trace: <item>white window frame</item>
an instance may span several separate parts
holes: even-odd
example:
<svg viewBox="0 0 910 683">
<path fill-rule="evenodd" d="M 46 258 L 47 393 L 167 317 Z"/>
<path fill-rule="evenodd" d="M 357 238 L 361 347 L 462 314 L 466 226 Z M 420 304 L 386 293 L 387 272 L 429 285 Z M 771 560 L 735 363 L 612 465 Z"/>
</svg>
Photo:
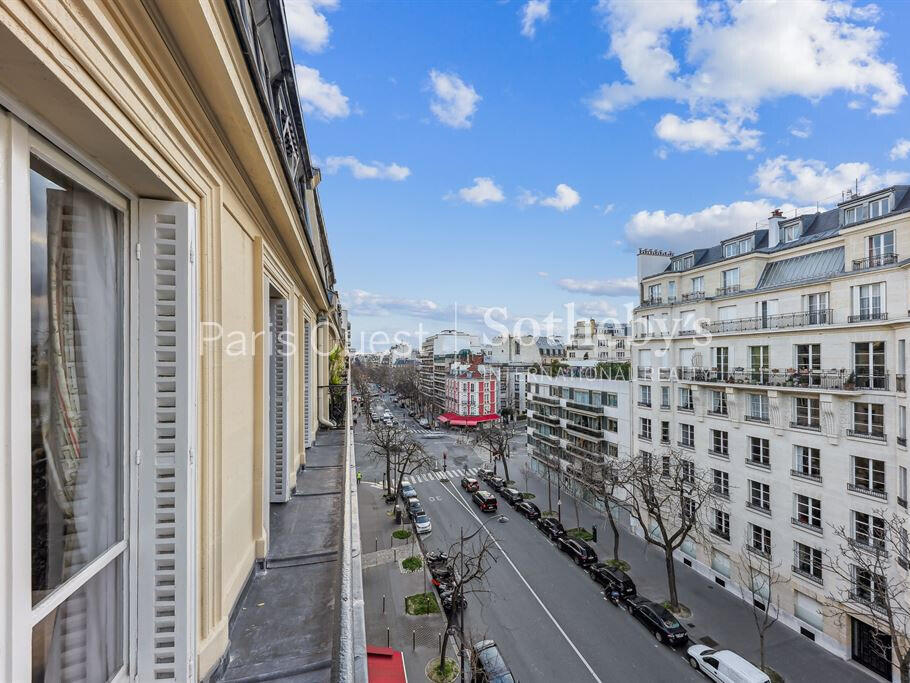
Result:
<svg viewBox="0 0 910 683">
<path fill-rule="evenodd" d="M 704 276 L 698 276 L 691 278 L 691 293 L 696 294 L 704 292 Z"/>
</svg>

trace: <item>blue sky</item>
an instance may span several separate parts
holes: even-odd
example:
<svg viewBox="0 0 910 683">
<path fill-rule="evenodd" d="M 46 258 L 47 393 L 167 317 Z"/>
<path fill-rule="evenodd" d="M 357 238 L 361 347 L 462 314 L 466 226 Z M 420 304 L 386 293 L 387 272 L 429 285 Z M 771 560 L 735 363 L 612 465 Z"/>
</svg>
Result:
<svg viewBox="0 0 910 683">
<path fill-rule="evenodd" d="M 635 251 L 640 245 L 682 250 L 750 229 L 776 206 L 790 212 L 828 205 L 857 180 L 861 188 L 910 181 L 910 134 L 905 72 L 910 68 L 910 47 L 898 37 L 910 33 L 910 3 L 821 2 L 753 3 L 679 1 L 653 2 L 354 2 L 343 0 L 287 0 L 287 14 L 311 150 L 324 172 L 320 193 L 342 298 L 351 311 L 355 346 L 376 331 L 434 331 L 456 325 L 480 331 L 485 308 L 506 307 L 511 325 L 518 316 L 565 315 L 564 304 L 574 302 L 578 315 L 623 317 L 634 296 Z"/>
</svg>

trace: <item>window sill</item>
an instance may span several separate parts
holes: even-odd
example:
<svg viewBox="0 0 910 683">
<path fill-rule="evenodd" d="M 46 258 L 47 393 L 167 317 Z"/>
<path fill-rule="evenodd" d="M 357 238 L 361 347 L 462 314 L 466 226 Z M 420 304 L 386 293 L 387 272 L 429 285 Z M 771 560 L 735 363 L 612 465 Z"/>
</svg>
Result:
<svg viewBox="0 0 910 683">
<path fill-rule="evenodd" d="M 717 529 L 711 527 L 710 533 L 715 537 L 726 543 L 730 544 L 730 537 L 729 533 L 724 533 Z"/>
<path fill-rule="evenodd" d="M 796 429 L 804 431 L 821 432 L 820 425 L 815 425 L 803 424 L 795 422 L 790 422 L 790 426 L 792 429 Z"/>
<path fill-rule="evenodd" d="M 888 495 L 886 491 L 880 491 L 861 487 L 854 484 L 848 483 L 847 488 L 848 492 L 887 501 Z"/>
<path fill-rule="evenodd" d="M 728 461 L 730 460 L 729 455 L 721 452 L 711 449 L 708 451 L 708 455 L 722 460 Z"/>
<path fill-rule="evenodd" d="M 678 447 L 683 448 L 694 451 L 695 449 L 695 445 L 693 444 L 688 444 L 681 442 L 678 441 L 677 444 Z"/>
<path fill-rule="evenodd" d="M 746 458 L 744 463 L 748 466 L 756 469 L 760 469 L 764 471 L 770 471 L 771 467 L 770 463 L 764 463 L 750 459 L 751 458 Z"/>
<path fill-rule="evenodd" d="M 745 421 L 750 422 L 761 424 L 769 424 L 770 422 L 769 418 L 765 417 L 756 416 L 750 415 L 745 415 L 744 417 Z"/>
<path fill-rule="evenodd" d="M 748 501 L 745 504 L 746 508 L 770 518 L 772 514 L 771 510 L 752 503 Z"/>
<path fill-rule="evenodd" d="M 823 579 L 801 569 L 797 565 L 792 565 L 791 570 L 793 574 L 813 583 L 820 586 L 824 585 Z"/>
<path fill-rule="evenodd" d="M 717 417 L 727 419 L 729 419 L 729 414 L 725 411 L 721 411 L 707 410 L 706 414 L 713 417 Z"/>
<path fill-rule="evenodd" d="M 877 434 L 865 432 L 860 432 L 848 429 L 846 432 L 846 436 L 853 439 L 883 443 L 887 442 L 887 434 Z"/>
<path fill-rule="evenodd" d="M 791 469 L 791 477 L 800 479 L 814 483 L 818 484 L 822 484 L 822 477 L 819 475 L 815 475 L 804 473 L 798 470 Z"/>
<path fill-rule="evenodd" d="M 815 534 L 819 536 L 823 536 L 823 528 L 820 526 L 815 526 L 811 524 L 803 522 L 796 518 L 791 518 L 791 525 Z"/>
</svg>

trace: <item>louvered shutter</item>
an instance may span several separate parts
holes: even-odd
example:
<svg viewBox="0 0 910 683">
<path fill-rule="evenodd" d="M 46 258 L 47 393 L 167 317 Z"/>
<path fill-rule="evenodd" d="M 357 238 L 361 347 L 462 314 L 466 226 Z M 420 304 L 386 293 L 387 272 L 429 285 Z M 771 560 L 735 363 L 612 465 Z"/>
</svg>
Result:
<svg viewBox="0 0 910 683">
<path fill-rule="evenodd" d="M 285 335 L 287 328 L 287 301 L 283 299 L 269 299 L 271 326 L 271 355 L 269 361 L 270 460 L 271 474 L 270 502 L 285 502 L 289 499 L 288 446 L 289 442 L 288 423 L 288 355 Z"/>
<path fill-rule="evenodd" d="M 311 425 L 312 420 L 311 415 L 312 378 L 311 365 L 311 325 L 309 321 L 305 321 L 304 326 L 304 410 L 305 424 L 304 428 L 305 446 L 308 447 L 312 444 Z"/>
<path fill-rule="evenodd" d="M 195 552 L 194 533 L 195 511 L 195 477 L 193 461 L 195 394 L 194 332 L 196 327 L 194 272 L 192 248 L 196 225 L 195 209 L 188 204 L 155 200 L 139 200 L 138 303 L 138 373 L 139 452 L 138 477 L 138 675 L 142 680 L 165 681 L 194 680 L 195 635 L 194 596 Z"/>
</svg>

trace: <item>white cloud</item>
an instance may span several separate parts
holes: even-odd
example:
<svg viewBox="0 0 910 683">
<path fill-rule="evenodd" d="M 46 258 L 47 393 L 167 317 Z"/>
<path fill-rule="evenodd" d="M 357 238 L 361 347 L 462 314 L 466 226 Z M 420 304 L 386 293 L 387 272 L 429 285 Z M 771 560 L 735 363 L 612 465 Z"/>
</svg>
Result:
<svg viewBox="0 0 910 683">
<path fill-rule="evenodd" d="M 632 3 L 624 0 L 600 0 L 599 4 L 610 39 L 610 56 L 619 60 L 626 79 L 602 85 L 589 102 L 593 115 L 608 120 L 622 110 L 644 100 L 667 99 L 687 103 L 694 118 L 713 117 L 725 125 L 741 126 L 743 121 L 754 120 L 756 109 L 763 101 L 795 95 L 815 101 L 839 90 L 851 94 L 851 103 L 868 105 L 875 114 L 893 113 L 906 94 L 897 66 L 879 55 L 885 34 L 876 27 L 877 13 L 846 1 L 802 0 L 798 2 L 757 2 L 699 3 L 695 0 Z M 674 45 L 684 46 L 674 54 Z"/>
<path fill-rule="evenodd" d="M 614 278 L 603 280 L 580 280 L 569 278 L 562 278 L 557 283 L 559 287 L 567 291 L 579 293 L 610 296 L 633 295 L 639 290 L 635 276 L 626 278 Z"/>
<path fill-rule="evenodd" d="M 861 191 L 871 191 L 878 188 L 904 182 L 910 177 L 909 173 L 894 171 L 878 171 L 865 162 L 846 162 L 830 168 L 820 161 L 789 158 L 785 156 L 778 156 L 761 163 L 754 176 L 757 192 L 761 195 L 812 204 L 816 202 L 827 204 L 839 199 L 844 190 L 853 189 L 858 182 Z"/>
<path fill-rule="evenodd" d="M 805 139 L 811 136 L 813 127 L 812 121 L 805 117 L 800 117 L 788 129 L 790 134 L 801 139 Z"/>
<path fill-rule="evenodd" d="M 545 271 L 538 271 L 537 274 L 539 277 L 546 278 L 549 276 L 549 273 Z"/>
<path fill-rule="evenodd" d="M 343 95 L 338 85 L 323 80 L 318 70 L 302 65 L 296 65 L 295 70 L 298 92 L 300 96 L 302 110 L 306 113 L 314 113 L 326 119 L 339 118 L 344 118 L 351 114 L 347 96 Z"/>
<path fill-rule="evenodd" d="M 530 0 L 522 6 L 520 11 L 521 19 L 521 34 L 526 37 L 532 38 L 536 35 L 536 23 L 546 21 L 549 17 L 549 0 Z"/>
<path fill-rule="evenodd" d="M 489 203 L 496 203 L 504 200 L 504 195 L 501 188 L 490 177 L 475 177 L 473 186 L 459 189 L 456 193 L 448 193 L 443 199 L 459 199 L 462 201 L 476 205 L 483 205 Z"/>
<path fill-rule="evenodd" d="M 597 299 L 578 302 L 575 305 L 575 316 L 592 317 L 596 319 L 603 320 L 607 319 L 612 320 L 619 320 L 619 315 L 618 311 L 614 305 L 604 300 Z"/>
<path fill-rule="evenodd" d="M 410 168 L 394 163 L 386 164 L 376 161 L 369 163 L 362 162 L 353 156 L 331 156 L 326 159 L 326 169 L 328 173 L 333 174 L 344 168 L 348 168 L 355 179 L 380 179 L 396 181 L 404 181 L 411 173 Z"/>
<path fill-rule="evenodd" d="M 429 299 L 414 299 L 374 293 L 358 289 L 347 292 L 343 293 L 342 299 L 350 312 L 366 315 L 387 315 L 391 313 L 402 313 L 422 317 L 438 317 L 442 312 L 441 306 Z"/>
<path fill-rule="evenodd" d="M 556 186 L 554 195 L 549 197 L 542 197 L 534 193 L 523 189 L 517 200 L 524 206 L 537 205 L 549 207 L 564 212 L 576 206 L 580 203 L 581 198 L 578 192 L 566 184 L 561 183 Z"/>
<path fill-rule="evenodd" d="M 612 203 L 610 203 L 603 207 L 602 212 L 603 215 L 607 215 L 613 212 L 616 206 Z"/>
<path fill-rule="evenodd" d="M 742 122 L 731 119 L 721 121 L 714 117 L 682 119 L 674 114 L 665 114 L 655 126 L 655 134 L 662 140 L 669 143 L 682 150 L 690 150 L 701 149 L 709 153 L 731 150 L 750 150 L 758 148 L 761 131 L 744 127 Z"/>
<path fill-rule="evenodd" d="M 430 71 L 429 75 L 434 96 L 430 103 L 430 109 L 440 122 L 454 128 L 469 128 L 472 124 L 470 118 L 476 111 L 478 102 L 482 99 L 471 85 L 466 84 L 457 74 L 440 72 L 434 69 Z"/>
<path fill-rule="evenodd" d="M 910 154 L 910 139 L 902 138 L 896 141 L 889 154 L 891 160 L 906 159 Z"/>
<path fill-rule="evenodd" d="M 305 50 L 313 53 L 323 51 L 328 45 L 331 29 L 324 15 L 319 10 L 335 10 L 338 6 L 338 0 L 286 0 L 285 5 L 285 12 L 288 28 L 288 32 L 292 42 L 299 45 Z"/>
</svg>

